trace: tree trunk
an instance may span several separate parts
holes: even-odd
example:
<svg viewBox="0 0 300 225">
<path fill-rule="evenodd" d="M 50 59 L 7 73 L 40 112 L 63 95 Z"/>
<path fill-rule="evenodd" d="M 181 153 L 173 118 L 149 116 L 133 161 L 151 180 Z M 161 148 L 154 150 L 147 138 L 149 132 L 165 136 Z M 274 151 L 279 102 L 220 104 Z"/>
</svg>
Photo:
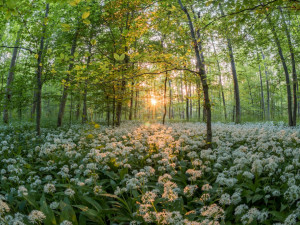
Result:
<svg viewBox="0 0 300 225">
<path fill-rule="evenodd" d="M 132 120 L 133 110 L 133 104 L 134 92 L 133 87 L 134 89 L 134 82 L 132 82 L 131 92 L 130 99 L 130 103 L 129 116 L 129 120 Z"/>
<path fill-rule="evenodd" d="M 107 126 L 110 126 L 110 108 L 109 95 L 106 95 L 106 99 L 107 109 L 106 108 L 107 112 Z"/>
<path fill-rule="evenodd" d="M 259 63 L 259 71 L 260 81 L 261 97 L 261 105 L 262 115 L 262 119 L 266 118 L 265 117 L 265 108 L 264 95 L 263 86 L 262 75 L 260 61 Z M 260 60 L 259 58 L 259 54 L 257 53 L 258 60 Z"/>
<path fill-rule="evenodd" d="M 288 110 L 288 114 L 289 126 L 293 126 L 294 124 L 293 120 L 292 107 L 292 98 L 291 91 L 289 74 L 285 59 L 283 55 L 281 45 L 277 34 L 274 26 L 272 23 L 271 19 L 267 13 L 266 16 L 266 17 L 271 28 L 272 34 L 273 32 L 274 39 L 278 49 L 278 52 L 280 56 L 283 67 L 285 74 L 286 83 L 287 89 Z"/>
<path fill-rule="evenodd" d="M 44 42 L 46 30 L 46 24 L 47 23 L 43 22 L 42 35 L 40 42 L 40 45 L 38 53 L 37 66 L 37 71 L 36 75 L 37 79 L 36 101 L 36 129 L 37 135 L 40 135 L 40 130 L 41 112 L 41 106 L 42 86 L 43 84 L 42 79 L 42 75 L 43 67 L 42 62 L 44 47 Z M 49 10 L 49 4 L 50 3 L 46 4 L 46 8 L 45 12 L 44 21 L 47 19 Z"/>
<path fill-rule="evenodd" d="M 188 88 L 187 79 L 185 76 L 185 83 L 186 97 L 186 118 L 188 122 L 189 120 L 189 95 Z"/>
<path fill-rule="evenodd" d="M 190 108 L 189 112 L 190 114 L 190 119 L 192 119 L 193 113 L 192 114 L 193 108 L 192 93 L 191 80 L 189 84 L 190 100 L 189 98 Z"/>
<path fill-rule="evenodd" d="M 296 126 L 297 116 L 297 93 L 298 81 L 297 77 L 296 68 L 295 58 L 294 49 L 292 44 L 291 37 L 284 15 L 284 14 L 281 7 L 279 5 L 280 13 L 281 11 L 282 20 L 284 27 L 285 32 L 287 37 L 288 43 L 291 59 L 292 68 L 293 86 L 293 126 Z"/>
<path fill-rule="evenodd" d="M 240 102 L 239 87 L 238 82 L 236 69 L 235 62 L 232 45 L 231 40 L 228 36 L 227 39 L 227 41 L 228 49 L 230 57 L 232 73 L 233 77 L 234 85 L 235 106 L 236 108 L 235 112 L 236 114 L 235 121 L 237 124 L 241 122 L 241 111 Z M 224 14 L 221 3 L 220 2 L 219 6 L 221 13 L 222 16 L 224 16 Z"/>
<path fill-rule="evenodd" d="M 115 104 L 116 100 L 114 99 L 116 99 L 115 95 L 116 95 L 115 91 L 115 87 L 113 83 L 113 99 L 112 106 L 113 110 L 112 115 L 113 113 L 113 119 L 112 124 L 114 128 L 115 125 Z"/>
<path fill-rule="evenodd" d="M 174 116 L 172 101 L 172 82 L 170 78 L 169 81 L 169 119 L 172 119 Z"/>
<path fill-rule="evenodd" d="M 12 91 L 11 90 L 12 83 L 14 79 L 14 75 L 17 57 L 19 42 L 20 44 L 21 35 L 22 31 L 22 27 L 20 27 L 18 32 L 14 47 L 11 61 L 7 79 L 7 82 L 5 94 L 3 114 L 3 122 L 6 124 L 8 124 L 9 120 L 9 113 L 8 113 L 11 106 Z"/>
<path fill-rule="evenodd" d="M 62 97 L 60 103 L 58 117 L 57 125 L 59 128 L 62 124 L 62 122 L 64 114 L 65 107 L 68 95 L 68 91 L 69 87 L 68 84 L 66 84 L 64 86 Z M 72 71 L 72 70 L 74 66 L 74 56 L 76 49 L 77 45 L 77 41 L 79 32 L 79 24 L 78 26 L 75 33 L 74 38 L 72 42 L 71 55 L 71 60 L 69 66 L 69 70 L 67 71 Z M 66 79 L 66 83 L 67 83 L 70 81 L 70 75 L 68 74 Z"/>
<path fill-rule="evenodd" d="M 80 115 L 80 110 L 81 106 L 80 108 L 81 104 L 80 100 L 79 98 L 76 108 L 76 119 L 78 122 Z"/>
<path fill-rule="evenodd" d="M 167 112 L 167 102 L 166 98 L 167 86 L 168 74 L 166 71 L 166 75 L 164 83 L 164 98 L 163 96 L 164 100 L 163 99 L 164 103 L 164 109 L 163 120 L 163 124 L 165 124 L 165 120 Z"/>
<path fill-rule="evenodd" d="M 214 54 L 216 59 L 217 65 L 219 76 L 219 83 L 221 91 L 223 106 L 225 121 L 227 120 L 226 104 L 224 92 L 223 87 L 222 80 L 222 76 L 221 69 L 219 61 L 217 57 L 217 53 L 215 48 L 213 36 L 212 38 L 212 45 L 214 50 Z"/>
<path fill-rule="evenodd" d="M 268 73 L 268 69 L 266 64 L 264 61 L 265 73 L 266 80 L 267 94 L 267 120 L 270 120 L 270 91 L 269 84 Z M 264 52 L 261 52 L 263 60 L 265 61 L 265 57 L 263 53 Z"/>
<path fill-rule="evenodd" d="M 187 17 L 188 21 L 194 48 L 196 60 L 197 60 L 197 68 L 199 69 L 198 74 L 200 77 L 203 89 L 204 94 L 204 98 L 205 104 L 204 102 L 204 107 L 206 110 L 207 117 L 206 126 L 207 137 L 206 140 L 208 149 L 212 147 L 212 137 L 211 116 L 211 106 L 209 96 L 209 87 L 208 87 L 206 74 L 204 61 L 204 57 L 202 57 L 202 61 L 201 61 L 199 49 L 201 49 L 201 43 L 198 43 L 196 38 L 195 33 L 194 27 L 190 16 L 188 11 L 186 7 L 184 7 L 181 1 L 182 0 L 178 0 L 182 10 L 183 10 Z"/>
<path fill-rule="evenodd" d="M 138 104 L 139 91 L 137 89 L 136 91 L 135 102 L 134 117 L 136 120 L 137 118 Z"/>
</svg>

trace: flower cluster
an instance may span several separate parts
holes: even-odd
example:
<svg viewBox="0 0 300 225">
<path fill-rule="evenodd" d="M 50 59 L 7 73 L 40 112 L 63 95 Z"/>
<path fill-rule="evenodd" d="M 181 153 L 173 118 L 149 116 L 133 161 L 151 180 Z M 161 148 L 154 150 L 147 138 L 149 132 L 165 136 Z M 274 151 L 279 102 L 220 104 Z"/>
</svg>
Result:
<svg viewBox="0 0 300 225">
<path fill-rule="evenodd" d="M 106 221 L 129 224 L 171 224 L 184 225 L 225 224 L 227 221 L 232 224 L 296 224 L 300 215 L 300 130 L 271 124 L 254 124 L 234 125 L 217 123 L 213 125 L 213 149 L 205 149 L 205 125 L 200 123 L 174 123 L 166 125 L 151 124 L 126 123 L 122 126 L 114 129 L 103 126 L 96 129 L 90 126 L 73 126 L 67 129 L 43 129 L 41 138 L 37 138 L 35 134 L 24 127 L 0 127 L 0 181 L 1 189 L 0 202 L 0 224 L 43 224 L 45 219 L 56 220 L 56 224 L 78 224 L 79 219 L 96 224 L 102 224 Z"/>
</svg>

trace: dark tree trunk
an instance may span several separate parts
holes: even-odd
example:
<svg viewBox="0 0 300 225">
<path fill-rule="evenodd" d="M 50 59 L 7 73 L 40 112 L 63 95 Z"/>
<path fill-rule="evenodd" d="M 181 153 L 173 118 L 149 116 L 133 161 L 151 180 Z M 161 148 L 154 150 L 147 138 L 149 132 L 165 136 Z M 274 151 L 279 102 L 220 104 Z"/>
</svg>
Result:
<svg viewBox="0 0 300 225">
<path fill-rule="evenodd" d="M 281 14 L 284 27 L 284 28 L 288 42 L 289 49 L 291 58 L 292 69 L 293 85 L 293 126 L 296 126 L 297 116 L 297 92 L 298 82 L 296 70 L 296 66 L 294 50 L 291 39 L 291 36 L 285 19 L 284 14 L 281 7 L 279 7 Z"/>
<path fill-rule="evenodd" d="M 280 42 L 274 26 L 272 23 L 270 16 L 267 14 L 266 13 L 266 17 L 271 28 L 272 34 L 273 32 L 274 39 L 278 49 L 279 56 L 280 56 L 283 67 L 285 74 L 286 83 L 287 89 L 288 110 L 288 114 L 289 126 L 293 126 L 294 124 L 293 120 L 292 105 L 292 97 L 290 83 L 290 79 L 288 70 L 285 59 L 283 55 L 283 54 Z"/>
<path fill-rule="evenodd" d="M 59 128 L 62 124 L 63 116 L 64 116 L 65 106 L 67 101 L 69 85 L 65 83 L 64 87 L 63 92 L 60 103 L 58 117 L 57 125 Z M 78 26 L 74 35 L 74 38 L 72 42 L 71 55 L 70 53 L 71 59 L 69 66 L 69 70 L 67 71 L 72 71 L 72 70 L 74 66 L 74 56 L 76 49 L 77 45 L 77 41 L 79 33 L 79 23 Z M 66 79 L 66 83 L 70 82 L 70 75 L 68 74 Z"/>
<path fill-rule="evenodd" d="M 115 105 L 116 99 L 115 101 L 116 97 L 115 88 L 113 84 L 113 98 L 112 107 L 113 111 L 112 109 L 113 113 L 112 111 L 113 117 L 113 119 L 112 124 L 114 128 L 115 125 Z"/>
<path fill-rule="evenodd" d="M 187 17 L 191 34 L 192 39 L 193 41 L 193 45 L 197 62 L 197 68 L 199 69 L 198 74 L 200 77 L 203 89 L 204 95 L 204 99 L 205 103 L 204 104 L 204 108 L 206 109 L 207 119 L 206 123 L 207 127 L 207 137 L 206 141 L 207 143 L 207 147 L 210 148 L 212 147 L 212 137 L 211 116 L 211 106 L 209 96 L 209 88 L 207 82 L 206 72 L 205 69 L 204 59 L 203 56 L 201 61 L 199 49 L 201 49 L 201 43 L 198 43 L 195 34 L 194 26 L 188 11 L 186 7 L 184 7 L 181 1 L 182 0 L 178 0 L 182 10 L 183 10 Z"/>
<path fill-rule="evenodd" d="M 172 82 L 170 78 L 169 81 L 169 119 L 172 119 L 174 116 L 172 101 Z"/>
<path fill-rule="evenodd" d="M 181 93 L 180 91 L 181 95 L 181 100 L 183 106 L 184 104 L 184 100 L 183 91 L 183 80 L 182 75 L 181 73 L 181 77 L 180 81 L 181 79 L 180 87 Z M 184 106 L 183 107 L 180 118 L 184 119 L 185 118 L 184 107 Z"/>
<path fill-rule="evenodd" d="M 76 119 L 78 122 L 80 115 L 81 103 L 79 98 L 76 108 Z"/>
<path fill-rule="evenodd" d="M 187 82 L 187 78 L 185 76 L 185 83 L 186 97 L 186 118 L 188 122 L 189 120 L 189 95 Z"/>
<path fill-rule="evenodd" d="M 43 67 L 42 62 L 44 47 L 44 42 L 46 30 L 46 26 L 45 22 L 43 22 L 43 26 L 42 35 L 40 42 L 40 45 L 38 53 L 37 66 L 37 71 L 36 75 L 37 79 L 36 101 L 36 129 L 37 135 L 40 135 L 40 130 L 41 112 L 41 106 L 42 86 L 43 85 L 42 78 L 42 73 Z M 46 8 L 45 12 L 44 21 L 47 19 L 49 10 L 49 4 L 50 3 L 46 4 Z"/>
<path fill-rule="evenodd" d="M 14 75 L 16 63 L 17 58 L 18 48 L 20 42 L 22 30 L 22 27 L 20 27 L 18 32 L 14 47 L 11 61 L 7 79 L 7 83 L 5 92 L 5 96 L 3 114 L 3 122 L 6 124 L 8 124 L 9 120 L 9 112 L 11 105 L 12 92 L 11 89 L 12 83 L 14 79 Z"/>
<path fill-rule="evenodd" d="M 107 126 L 110 126 L 110 108 L 109 95 L 106 96 L 107 111 Z"/>
<path fill-rule="evenodd" d="M 193 113 L 192 114 L 193 108 L 192 94 L 192 90 L 191 83 L 190 81 L 189 85 L 190 99 L 189 98 L 190 106 L 190 111 L 189 109 L 190 115 L 190 119 L 192 119 Z"/>
<path fill-rule="evenodd" d="M 164 82 L 164 98 L 163 96 L 164 100 L 164 109 L 163 120 L 163 124 L 165 124 L 165 120 L 167 112 L 167 101 L 166 97 L 167 87 L 168 74 L 166 71 L 166 76 Z"/>
<path fill-rule="evenodd" d="M 86 123 L 88 119 L 87 112 L 87 94 L 88 84 L 88 80 L 85 80 L 84 92 L 83 99 L 83 106 L 82 119 L 82 123 Z M 90 64 L 92 51 L 91 52 L 92 48 L 91 41 L 90 39 L 88 48 L 89 52 L 89 55 L 87 61 L 87 69 L 88 69 Z"/>
<path fill-rule="evenodd" d="M 261 97 L 261 105 L 262 115 L 262 119 L 266 118 L 265 117 L 265 108 L 264 95 L 263 86 L 262 75 L 261 70 L 261 66 L 259 63 L 259 69 L 260 81 Z"/>
<path fill-rule="evenodd" d="M 134 91 L 134 82 L 132 82 L 131 92 L 130 99 L 130 103 L 129 116 L 129 120 L 132 120 L 133 114 L 133 105 Z"/>
<path fill-rule="evenodd" d="M 214 50 L 214 54 L 216 59 L 218 71 L 219 77 L 219 81 L 220 89 L 222 97 L 223 107 L 225 120 L 227 120 L 226 104 L 224 92 L 223 87 L 222 80 L 222 76 L 220 64 L 218 59 L 217 56 L 216 47 L 215 49 L 214 40 L 212 36 L 212 45 Z"/>
<path fill-rule="evenodd" d="M 137 118 L 138 106 L 138 102 L 139 92 L 140 91 L 136 90 L 135 102 L 134 117 L 136 120 Z"/>
<path fill-rule="evenodd" d="M 270 120 L 270 91 L 269 84 L 268 73 L 268 69 L 266 64 L 264 61 L 265 73 L 266 80 L 267 94 L 267 120 Z M 265 56 L 264 56 L 263 52 L 261 53 L 262 55 L 263 60 L 265 60 Z"/>
<path fill-rule="evenodd" d="M 232 73 L 233 77 L 234 85 L 235 106 L 236 108 L 235 112 L 236 114 L 235 121 L 237 124 L 241 122 L 241 111 L 240 102 L 239 87 L 238 82 L 236 69 L 235 62 L 232 45 L 231 40 L 228 36 L 227 38 L 227 42 L 228 48 L 231 64 Z M 220 2 L 219 6 L 221 13 L 222 16 L 224 16 L 224 14 L 221 3 Z"/>
</svg>

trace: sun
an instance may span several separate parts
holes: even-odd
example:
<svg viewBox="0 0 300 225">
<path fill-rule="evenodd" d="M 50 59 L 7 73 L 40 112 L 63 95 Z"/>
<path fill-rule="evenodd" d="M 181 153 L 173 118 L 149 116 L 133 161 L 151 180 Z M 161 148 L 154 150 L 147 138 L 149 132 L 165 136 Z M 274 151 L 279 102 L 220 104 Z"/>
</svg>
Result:
<svg viewBox="0 0 300 225">
<path fill-rule="evenodd" d="M 155 98 L 151 98 L 151 103 L 154 107 L 157 103 L 157 100 Z"/>
</svg>

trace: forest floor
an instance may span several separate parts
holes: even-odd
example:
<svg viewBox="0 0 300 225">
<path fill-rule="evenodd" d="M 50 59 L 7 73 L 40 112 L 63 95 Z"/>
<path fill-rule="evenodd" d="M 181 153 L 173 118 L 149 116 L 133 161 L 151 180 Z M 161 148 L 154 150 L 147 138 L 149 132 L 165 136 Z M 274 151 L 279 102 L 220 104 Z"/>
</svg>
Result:
<svg viewBox="0 0 300 225">
<path fill-rule="evenodd" d="M 52 129 L 42 129 L 43 135 L 39 138 L 24 126 L 5 128 L 0 126 L 0 187 L 0 224 L 61 224 L 65 225 L 76 224 L 217 224 L 297 224 L 300 214 L 300 161 L 300 129 L 264 124 L 231 125 L 218 123 L 213 125 L 213 149 L 205 150 L 205 125 L 198 123 L 173 123 L 165 125 L 154 124 L 126 123 L 120 127 L 115 129 L 100 126 L 96 124 L 92 126 L 74 126 L 70 128 Z"/>
</svg>

